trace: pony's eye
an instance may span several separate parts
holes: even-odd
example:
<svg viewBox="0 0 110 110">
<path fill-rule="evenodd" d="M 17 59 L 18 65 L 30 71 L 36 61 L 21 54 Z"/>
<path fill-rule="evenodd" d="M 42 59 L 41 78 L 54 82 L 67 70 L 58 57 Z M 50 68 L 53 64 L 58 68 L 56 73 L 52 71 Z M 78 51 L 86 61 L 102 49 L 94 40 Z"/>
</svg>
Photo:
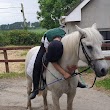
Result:
<svg viewBox="0 0 110 110">
<path fill-rule="evenodd" d="M 92 50 L 94 48 L 90 45 L 89 45 L 86 47 L 90 50 Z"/>
</svg>

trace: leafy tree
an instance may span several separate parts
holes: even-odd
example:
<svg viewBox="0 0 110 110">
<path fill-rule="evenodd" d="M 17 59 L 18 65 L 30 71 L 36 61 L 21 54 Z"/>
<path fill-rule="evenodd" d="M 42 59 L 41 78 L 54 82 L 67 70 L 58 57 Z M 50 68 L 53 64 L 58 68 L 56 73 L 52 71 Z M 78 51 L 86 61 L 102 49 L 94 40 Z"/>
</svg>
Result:
<svg viewBox="0 0 110 110">
<path fill-rule="evenodd" d="M 37 12 L 38 18 L 41 22 L 41 26 L 48 29 L 56 27 L 60 26 L 59 25 L 59 18 L 63 15 L 65 15 L 70 9 L 71 11 L 71 7 L 72 9 L 76 4 L 80 2 L 80 0 L 39 0 L 38 2 L 40 5 L 40 10 L 41 11 Z"/>
<path fill-rule="evenodd" d="M 33 28 L 37 28 L 41 26 L 40 25 L 39 22 L 33 22 L 35 23 L 31 23 L 31 25 Z"/>
<path fill-rule="evenodd" d="M 23 22 L 16 22 L 11 24 L 10 23 L 9 28 L 10 30 L 17 29 L 23 29 Z"/>
<path fill-rule="evenodd" d="M 3 30 L 8 30 L 9 29 L 9 25 L 3 24 L 5 25 L 1 25 L 0 29 Z"/>
<path fill-rule="evenodd" d="M 23 22 L 17 22 L 10 24 L 6 24 L 0 25 L 0 30 L 10 30 L 19 29 L 23 29 L 23 24 L 24 26 Z M 29 23 L 31 22 L 26 22 L 26 24 L 29 30 L 30 29 L 34 29 L 40 27 L 40 26 L 39 22 Z"/>
</svg>

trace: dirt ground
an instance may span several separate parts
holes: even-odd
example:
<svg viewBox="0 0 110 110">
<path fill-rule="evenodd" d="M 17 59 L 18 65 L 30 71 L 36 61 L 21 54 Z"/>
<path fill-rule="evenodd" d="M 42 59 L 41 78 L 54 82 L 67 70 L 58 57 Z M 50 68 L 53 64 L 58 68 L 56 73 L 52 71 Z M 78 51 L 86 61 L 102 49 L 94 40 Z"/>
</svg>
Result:
<svg viewBox="0 0 110 110">
<path fill-rule="evenodd" d="M 17 78 L 13 79 L 0 79 L 0 110 L 26 110 L 27 97 L 26 90 L 26 79 L 24 78 Z M 104 92 L 98 91 L 100 90 L 95 88 L 93 89 L 82 89 L 78 88 L 77 91 L 73 104 L 73 110 L 110 110 L 110 95 L 106 93 L 108 92 L 102 91 Z M 42 96 L 38 97 L 38 95 L 32 102 L 33 110 L 43 110 L 43 101 Z M 23 71 L 22 66 L 25 63 L 10 63 L 10 71 L 13 72 L 19 72 Z M 19 51 L 19 52 L 15 50 L 16 51 L 10 51 L 8 54 L 10 59 L 17 58 L 21 58 L 21 55 L 22 51 Z M 62 110 L 66 110 L 66 104 L 67 98 L 65 94 L 61 97 L 60 101 L 61 109 Z M 48 100 L 49 110 L 53 110 L 51 94 L 51 92 L 48 92 L 48 96 L 47 98 Z M 5 65 L 2 63 L 0 63 L 0 73 L 5 72 Z M 1 53 L 0 55 L 0 59 L 3 59 L 3 55 Z M 93 80 L 93 77 L 91 76 L 89 76 L 91 81 Z M 22 56 L 22 58 L 25 58 L 25 56 Z M 88 77 L 84 77 L 87 79 L 88 79 Z"/>
<path fill-rule="evenodd" d="M 0 82 L 0 110 L 26 110 L 26 101 L 27 97 L 26 90 L 26 79 L 24 78 L 18 78 L 14 79 L 1 79 Z M 96 90 L 90 89 L 82 89 L 78 88 L 77 91 L 73 104 L 73 110 L 110 110 L 110 96 L 109 96 L 106 94 Z M 43 110 L 43 103 L 42 96 L 37 96 L 32 102 L 33 110 Z M 61 110 L 66 110 L 66 103 L 67 99 L 65 93 L 61 98 L 60 100 Z M 48 98 L 47 96 L 49 106 L 49 110 L 53 110 L 51 94 L 51 92 L 48 92 Z"/>
</svg>

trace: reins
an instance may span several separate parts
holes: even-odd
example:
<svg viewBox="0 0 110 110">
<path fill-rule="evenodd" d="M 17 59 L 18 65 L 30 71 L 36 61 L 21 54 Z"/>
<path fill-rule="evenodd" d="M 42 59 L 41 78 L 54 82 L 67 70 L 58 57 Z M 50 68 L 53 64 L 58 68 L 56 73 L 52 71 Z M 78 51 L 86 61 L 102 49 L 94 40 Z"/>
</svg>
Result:
<svg viewBox="0 0 110 110">
<path fill-rule="evenodd" d="M 51 70 L 48 70 L 46 66 L 43 64 L 43 66 L 45 66 L 48 71 L 57 79 L 55 80 L 54 81 L 44 85 L 45 86 L 43 86 L 39 88 L 34 90 L 34 91 L 43 90 L 48 86 L 52 85 L 60 81 L 66 80 L 76 76 L 79 75 L 81 76 L 83 72 L 87 71 L 87 70 L 91 68 L 89 67 L 80 72 L 73 72 L 71 76 L 72 77 L 70 77 L 66 79 L 64 77 L 60 78 L 58 78 L 54 75 L 53 74 L 53 73 L 49 71 Z M 92 88 L 94 85 L 96 80 L 96 76 L 95 79 L 92 85 L 93 86 L 88 87 L 87 85 L 87 88 Z"/>
<path fill-rule="evenodd" d="M 42 62 L 44 67 L 46 67 L 44 68 L 48 70 L 47 71 L 51 73 L 52 75 L 53 76 L 57 79 L 55 80 L 54 81 L 49 83 L 42 87 L 44 88 L 51 85 L 60 81 L 69 79 L 78 75 L 80 75 L 81 76 L 83 72 L 87 71 L 87 70 L 91 68 L 89 67 L 85 69 L 80 72 L 76 72 L 74 71 L 71 76 L 72 77 L 70 77 L 66 79 L 64 77 L 60 78 L 57 77 L 49 70 L 47 68 L 44 63 L 45 62 Z M 93 87 L 95 83 L 96 77 L 95 78 L 94 82 L 91 87 L 87 87 L 89 88 L 92 88 Z M 40 89 L 36 89 L 39 90 L 40 90 Z M 43 89 L 41 89 L 41 90 L 42 90 Z"/>
<path fill-rule="evenodd" d="M 46 84 L 38 89 L 37 89 L 34 91 L 40 90 L 44 90 L 45 88 L 46 87 L 54 84 L 60 81 L 66 80 L 76 76 L 79 75 L 83 75 L 81 74 L 89 69 L 91 68 L 89 67 L 84 70 L 80 72 L 73 72 L 71 76 L 72 77 L 70 77 L 66 79 L 64 77 L 60 78 L 59 78 L 52 74 L 54 73 L 50 72 L 50 70 L 48 70 L 46 66 L 43 64 L 43 66 L 45 66 L 48 72 L 49 71 L 52 75 L 53 76 L 57 79 L 55 80 L 54 81 L 47 84 Z M 94 86 L 92 85 L 92 86 L 88 88 L 92 88 Z"/>
</svg>

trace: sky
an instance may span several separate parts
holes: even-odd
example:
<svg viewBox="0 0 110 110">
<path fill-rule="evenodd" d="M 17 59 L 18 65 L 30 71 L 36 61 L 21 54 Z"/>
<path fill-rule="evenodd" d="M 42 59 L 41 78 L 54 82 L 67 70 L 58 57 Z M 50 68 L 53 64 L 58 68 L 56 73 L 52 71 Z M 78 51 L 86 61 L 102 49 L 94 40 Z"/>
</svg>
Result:
<svg viewBox="0 0 110 110">
<path fill-rule="evenodd" d="M 36 12 L 39 11 L 39 7 L 38 0 L 0 0 L 0 25 L 3 24 L 10 24 L 16 22 L 21 22 L 23 21 L 23 17 L 21 11 L 21 3 L 23 3 L 25 16 L 27 22 L 37 22 L 38 20 L 37 21 L 37 16 Z"/>
</svg>

